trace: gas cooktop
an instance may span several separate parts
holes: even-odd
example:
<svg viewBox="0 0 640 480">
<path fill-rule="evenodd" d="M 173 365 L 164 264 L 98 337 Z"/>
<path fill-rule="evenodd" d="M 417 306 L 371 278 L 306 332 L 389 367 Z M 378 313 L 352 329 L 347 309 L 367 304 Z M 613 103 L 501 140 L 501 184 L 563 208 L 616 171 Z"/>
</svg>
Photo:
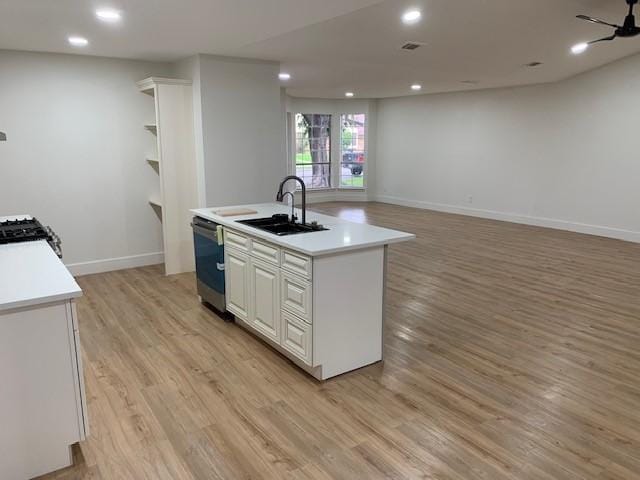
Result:
<svg viewBox="0 0 640 480">
<path fill-rule="evenodd" d="M 0 221 L 0 244 L 5 244 L 25 242 L 29 241 L 46 240 L 59 257 L 62 257 L 60 238 L 54 233 L 50 227 L 45 227 L 35 218 L 20 219 Z"/>
</svg>

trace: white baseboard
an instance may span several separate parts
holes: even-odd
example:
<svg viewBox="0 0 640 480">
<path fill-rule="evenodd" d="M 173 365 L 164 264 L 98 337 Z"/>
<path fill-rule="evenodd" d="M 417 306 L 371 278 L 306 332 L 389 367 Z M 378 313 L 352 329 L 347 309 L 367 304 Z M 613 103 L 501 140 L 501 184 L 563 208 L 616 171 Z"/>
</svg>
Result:
<svg viewBox="0 0 640 480">
<path fill-rule="evenodd" d="M 443 212 L 484 218 L 556 229 L 611 238 L 640 243 L 640 232 L 603 226 L 586 224 L 555 219 L 518 214 L 471 208 L 467 207 L 414 200 L 384 195 L 377 195 L 374 200 L 379 202 Z"/>
<path fill-rule="evenodd" d="M 161 251 L 155 253 L 143 254 L 124 257 L 115 258 L 68 264 L 67 267 L 74 276 L 78 276 L 105 272 L 138 267 L 160 264 L 164 262 L 164 255 Z"/>
</svg>

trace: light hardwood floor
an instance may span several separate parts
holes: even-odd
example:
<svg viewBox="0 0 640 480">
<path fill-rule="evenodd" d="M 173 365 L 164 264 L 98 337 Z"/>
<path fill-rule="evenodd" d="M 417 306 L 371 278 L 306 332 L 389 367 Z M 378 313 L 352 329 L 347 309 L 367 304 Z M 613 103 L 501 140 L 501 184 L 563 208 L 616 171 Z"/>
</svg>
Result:
<svg viewBox="0 0 640 480">
<path fill-rule="evenodd" d="M 79 279 L 85 295 L 78 305 L 84 354 L 91 436 L 77 453 L 80 464 L 46 479 L 357 479 L 402 478 L 464 479 L 584 479 L 617 480 L 640 478 L 640 245 L 570 233 L 381 204 L 332 204 L 314 205 L 313 210 L 417 233 L 417 241 L 390 247 L 385 361 L 320 384 L 242 329 L 222 321 L 197 302 L 193 274 L 165 277 L 158 266 L 83 277 Z"/>
</svg>

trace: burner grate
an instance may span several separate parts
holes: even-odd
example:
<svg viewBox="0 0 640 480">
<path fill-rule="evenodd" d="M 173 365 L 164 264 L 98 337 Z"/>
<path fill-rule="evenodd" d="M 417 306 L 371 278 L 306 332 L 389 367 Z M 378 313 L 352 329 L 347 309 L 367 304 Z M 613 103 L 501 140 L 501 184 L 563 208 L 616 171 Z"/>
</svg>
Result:
<svg viewBox="0 0 640 480">
<path fill-rule="evenodd" d="M 24 242 L 42 240 L 47 240 L 50 245 L 58 256 L 62 257 L 60 244 L 60 240 L 49 227 L 44 227 L 36 218 L 27 219 L 0 221 L 0 244 L 7 244 Z"/>
</svg>

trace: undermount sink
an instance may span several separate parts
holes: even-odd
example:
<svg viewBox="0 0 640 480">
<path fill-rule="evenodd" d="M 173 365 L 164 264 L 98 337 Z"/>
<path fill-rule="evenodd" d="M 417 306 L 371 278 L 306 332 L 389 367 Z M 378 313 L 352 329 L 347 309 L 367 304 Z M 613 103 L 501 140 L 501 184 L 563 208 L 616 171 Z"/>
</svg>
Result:
<svg viewBox="0 0 640 480">
<path fill-rule="evenodd" d="M 238 221 L 239 223 L 280 236 L 305 233 L 310 233 L 318 231 L 323 231 L 329 229 L 317 224 L 305 224 L 290 222 L 287 215 L 274 215 L 270 217 Z"/>
</svg>

